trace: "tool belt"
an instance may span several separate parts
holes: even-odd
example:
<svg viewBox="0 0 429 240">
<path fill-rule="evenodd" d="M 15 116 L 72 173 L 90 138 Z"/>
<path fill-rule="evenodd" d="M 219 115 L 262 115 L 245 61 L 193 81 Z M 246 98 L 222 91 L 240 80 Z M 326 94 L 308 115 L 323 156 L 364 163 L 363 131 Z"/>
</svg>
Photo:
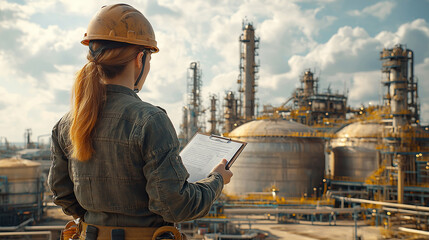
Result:
<svg viewBox="0 0 429 240">
<path fill-rule="evenodd" d="M 172 226 L 152 227 L 123 227 L 103 226 L 88 224 L 84 222 L 80 222 L 77 225 L 74 221 L 70 221 L 62 232 L 61 235 L 61 240 L 77 239 L 82 240 L 161 240 L 168 239 L 183 240 L 187 240 L 186 235 L 180 233 L 178 229 Z"/>
</svg>

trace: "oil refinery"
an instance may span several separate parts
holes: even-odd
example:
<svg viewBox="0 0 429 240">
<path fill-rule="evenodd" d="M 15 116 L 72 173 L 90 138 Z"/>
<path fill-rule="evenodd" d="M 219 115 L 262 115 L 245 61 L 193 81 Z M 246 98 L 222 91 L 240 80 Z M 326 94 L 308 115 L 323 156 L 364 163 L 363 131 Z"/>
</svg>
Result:
<svg viewBox="0 0 429 240">
<path fill-rule="evenodd" d="M 216 97 L 211 98 L 209 121 L 212 126 L 207 134 L 221 134 L 230 138 L 247 142 L 247 147 L 233 165 L 234 179 L 224 188 L 225 200 L 219 207 L 227 214 L 251 215 L 256 214 L 269 214 L 277 216 L 279 223 L 291 219 L 318 219 L 322 221 L 331 221 L 332 215 L 366 220 L 372 225 L 383 226 L 383 237 L 396 238 L 429 237 L 429 151 L 428 147 L 429 135 L 428 128 L 420 125 L 419 117 L 420 113 L 417 82 L 414 76 L 414 52 L 399 44 L 387 49 L 381 49 L 380 56 L 382 76 L 381 83 L 384 88 L 383 103 L 378 106 L 363 106 L 356 108 L 347 105 L 348 94 L 333 93 L 329 88 L 327 92 L 319 92 L 319 80 L 310 69 L 305 69 L 300 79 L 301 87 L 297 88 L 291 96 L 284 96 L 285 102 L 279 106 L 264 105 L 261 113 L 257 112 L 256 98 L 259 63 L 256 59 L 260 41 L 251 22 L 243 22 L 242 34 L 239 38 L 240 47 L 239 60 L 238 92 L 226 91 L 221 104 L 216 104 Z M 196 131 L 205 132 L 204 107 L 195 105 L 197 99 L 201 98 L 201 78 L 194 77 L 195 88 L 188 88 L 189 100 L 184 112 L 180 136 L 185 144 Z"/>
<path fill-rule="evenodd" d="M 203 83 L 202 74 L 203 68 L 198 61 L 191 62 L 187 70 L 187 102 L 183 108 L 182 122 L 179 139 L 183 147 L 196 132 L 220 135 L 249 143 L 232 167 L 234 176 L 230 184 L 226 185 L 221 198 L 217 200 L 207 217 L 177 225 L 192 239 L 263 239 L 269 237 L 269 231 L 257 230 L 258 219 L 273 225 L 311 223 L 319 222 L 333 227 L 340 221 L 351 221 L 354 225 L 353 239 L 358 239 L 362 232 L 358 232 L 357 221 L 379 228 L 381 236 L 388 239 L 429 239 L 429 132 L 427 127 L 420 124 L 418 85 L 414 75 L 414 52 L 399 44 L 386 49 L 381 49 L 380 56 L 383 89 L 382 104 L 356 107 L 349 106 L 347 93 L 335 93 L 329 89 L 325 92 L 319 89 L 319 79 L 311 69 L 302 69 L 302 76 L 297 80 L 301 85 L 279 105 L 263 105 L 258 112 L 257 93 L 259 68 L 258 53 L 260 40 L 252 23 L 244 21 L 239 39 L 239 73 L 237 79 L 238 91 L 225 91 L 224 96 L 214 94 L 204 101 L 201 89 Z M 19 230 L 23 232 L 39 231 L 51 236 L 45 231 L 55 231 L 47 226 L 36 229 L 26 225 L 30 222 L 41 222 L 50 206 L 44 183 L 48 161 L 30 157 L 34 161 L 12 158 L 9 146 L 3 148 L 0 164 L 0 197 L 2 209 L 0 213 L 0 234 Z M 23 152 L 20 157 L 29 159 L 28 154 Z M 210 106 L 203 106 L 203 102 L 209 102 Z M 27 132 L 29 145 L 31 133 Z"/>
</svg>

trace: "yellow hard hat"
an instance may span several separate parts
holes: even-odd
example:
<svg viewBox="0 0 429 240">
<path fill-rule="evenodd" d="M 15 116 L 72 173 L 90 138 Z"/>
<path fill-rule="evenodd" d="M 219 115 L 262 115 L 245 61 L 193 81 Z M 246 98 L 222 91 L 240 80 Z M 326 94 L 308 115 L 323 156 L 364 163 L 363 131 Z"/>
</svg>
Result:
<svg viewBox="0 0 429 240">
<path fill-rule="evenodd" d="M 88 26 L 88 28 L 81 43 L 85 45 L 89 45 L 89 41 L 94 40 L 105 40 L 126 43 L 143 46 L 152 50 L 154 53 L 159 51 L 152 26 L 149 21 L 145 18 L 143 14 L 131 6 L 126 4 L 115 4 L 113 5 L 103 6 L 99 12 L 93 17 Z"/>
</svg>

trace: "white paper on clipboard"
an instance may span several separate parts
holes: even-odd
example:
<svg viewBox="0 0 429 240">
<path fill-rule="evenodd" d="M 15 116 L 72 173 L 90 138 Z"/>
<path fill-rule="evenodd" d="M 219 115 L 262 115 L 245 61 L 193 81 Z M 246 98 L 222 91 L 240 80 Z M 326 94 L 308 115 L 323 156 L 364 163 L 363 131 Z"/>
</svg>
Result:
<svg viewBox="0 0 429 240">
<path fill-rule="evenodd" d="M 233 162 L 244 147 L 246 143 L 233 140 L 217 136 L 212 136 L 199 133 L 197 132 L 180 153 L 180 155 L 185 166 L 190 175 L 188 182 L 194 182 L 206 178 L 214 167 L 223 159 Z"/>
</svg>

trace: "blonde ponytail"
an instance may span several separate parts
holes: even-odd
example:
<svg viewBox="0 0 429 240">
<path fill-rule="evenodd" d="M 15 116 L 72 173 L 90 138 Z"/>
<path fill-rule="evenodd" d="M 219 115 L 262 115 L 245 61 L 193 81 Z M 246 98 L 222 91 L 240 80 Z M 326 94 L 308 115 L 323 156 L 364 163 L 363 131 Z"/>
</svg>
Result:
<svg viewBox="0 0 429 240">
<path fill-rule="evenodd" d="M 91 134 L 97 121 L 99 111 L 106 94 L 106 87 L 101 81 L 96 64 L 95 62 L 88 62 L 77 74 L 73 90 L 73 94 L 72 121 L 70 129 L 70 138 L 73 146 L 72 157 L 82 161 L 86 161 L 90 159 L 94 151 L 91 141 Z"/>
<path fill-rule="evenodd" d="M 106 98 L 106 86 L 102 79 L 109 79 L 114 77 L 123 72 L 127 63 L 136 57 L 141 50 L 142 52 L 142 47 L 132 45 L 123 47 L 111 49 L 107 49 L 94 58 L 90 52 L 87 57 L 89 62 L 77 73 L 72 93 L 71 125 L 69 135 L 72 145 L 72 157 L 81 161 L 87 161 L 91 158 L 94 151 L 92 143 L 92 136 L 93 130 L 97 122 L 98 116 L 101 109 Z M 94 48 L 100 47 L 100 43 L 94 42 Z"/>
</svg>

